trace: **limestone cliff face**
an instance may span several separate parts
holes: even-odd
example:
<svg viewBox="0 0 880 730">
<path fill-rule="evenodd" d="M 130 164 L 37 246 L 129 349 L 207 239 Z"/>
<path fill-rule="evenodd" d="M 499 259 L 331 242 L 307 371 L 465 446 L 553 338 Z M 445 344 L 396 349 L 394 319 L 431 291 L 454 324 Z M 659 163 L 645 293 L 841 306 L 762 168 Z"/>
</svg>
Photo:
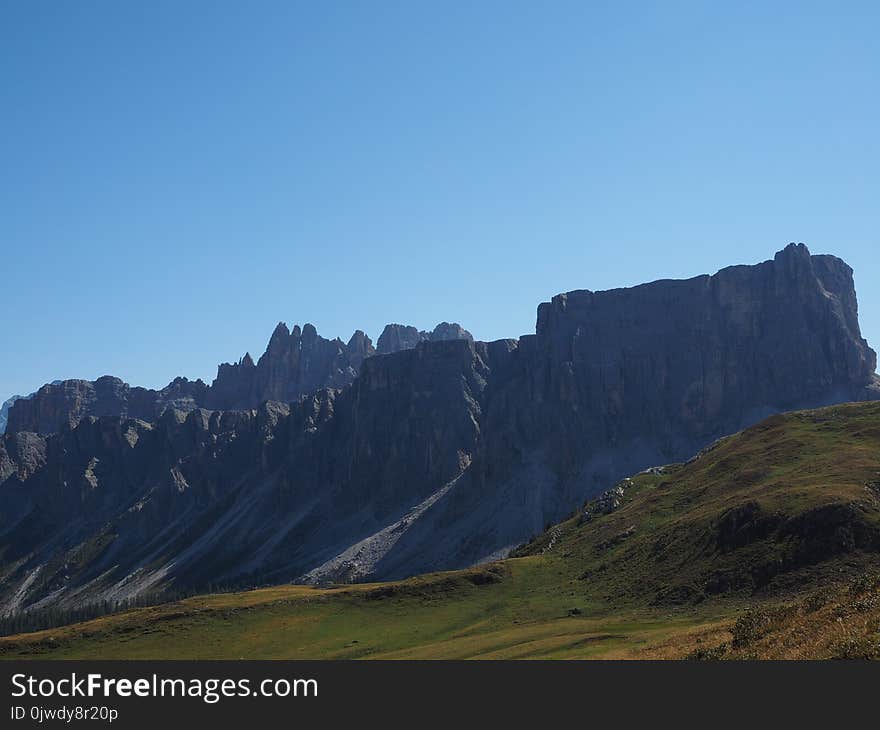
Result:
<svg viewBox="0 0 880 730">
<path fill-rule="evenodd" d="M 72 605 L 219 583 L 242 586 L 274 581 L 385 578 L 472 564 L 503 553 L 627 474 L 661 463 L 686 459 L 717 438 L 779 411 L 879 396 L 875 354 L 860 335 L 851 269 L 831 256 L 811 256 L 804 246 L 790 246 L 762 265 L 729 267 L 713 275 L 604 292 L 575 291 L 539 306 L 536 333 L 516 340 L 474 342 L 453 327 L 412 344 L 412 332 L 392 330 L 375 355 L 367 338 L 358 333 L 347 343 L 320 339 L 312 328 L 277 328 L 262 359 L 221 367 L 213 386 L 182 381 L 160 398 L 108 378 L 93 384 L 69 381 L 20 412 L 40 428 L 11 430 L 0 441 L 0 610 L 17 611 L 44 602 Z M 44 437 L 28 431 L 56 431 Z"/>
<path fill-rule="evenodd" d="M 576 404 L 591 432 L 599 432 L 611 443 L 649 433 L 669 433 L 671 440 L 703 439 L 738 428 L 758 415 L 826 400 L 859 398 L 876 369 L 876 356 L 860 335 L 851 268 L 830 255 L 813 257 L 803 244 L 788 246 L 772 260 L 756 266 L 738 266 L 686 281 L 662 281 L 627 289 L 600 292 L 578 291 L 558 296 L 539 307 L 532 361 L 527 366 L 536 388 L 540 383 L 539 402 L 554 405 Z"/>
<path fill-rule="evenodd" d="M 383 559 L 379 574 L 389 577 L 468 564 L 491 557 L 561 518 L 586 497 L 595 495 L 623 477 L 653 465 L 685 460 L 719 437 L 734 432 L 772 413 L 880 396 L 875 377 L 876 357 L 860 334 L 851 268 L 833 256 L 811 256 L 804 245 L 791 245 L 770 261 L 754 266 L 738 266 L 685 281 L 660 281 L 632 288 L 601 292 L 577 291 L 559 295 L 538 308 L 536 334 L 522 337 L 507 353 L 496 358 L 485 396 L 480 441 L 468 470 L 444 498 L 433 505 Z"/>
</svg>

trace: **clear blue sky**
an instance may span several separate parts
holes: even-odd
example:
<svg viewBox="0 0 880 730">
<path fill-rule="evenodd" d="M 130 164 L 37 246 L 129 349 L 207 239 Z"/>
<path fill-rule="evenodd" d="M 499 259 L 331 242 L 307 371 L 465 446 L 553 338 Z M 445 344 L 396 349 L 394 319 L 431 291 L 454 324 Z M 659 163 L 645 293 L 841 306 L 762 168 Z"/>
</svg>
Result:
<svg viewBox="0 0 880 730">
<path fill-rule="evenodd" d="M 127 2 L 0 0 L 0 270 L 3 316 L 0 397 L 28 391 L 51 379 L 115 374 L 135 384 L 161 386 L 177 374 L 212 379 L 218 362 L 261 353 L 276 322 L 313 322 L 323 335 L 348 337 L 357 327 L 376 338 L 384 322 L 405 321 L 426 329 L 442 319 L 459 321 L 483 340 L 533 332 L 536 304 L 563 290 L 608 288 L 764 260 L 791 240 L 844 257 L 856 270 L 864 334 L 880 345 L 880 88 L 880 4 L 873 2 L 319 2 Z"/>
</svg>

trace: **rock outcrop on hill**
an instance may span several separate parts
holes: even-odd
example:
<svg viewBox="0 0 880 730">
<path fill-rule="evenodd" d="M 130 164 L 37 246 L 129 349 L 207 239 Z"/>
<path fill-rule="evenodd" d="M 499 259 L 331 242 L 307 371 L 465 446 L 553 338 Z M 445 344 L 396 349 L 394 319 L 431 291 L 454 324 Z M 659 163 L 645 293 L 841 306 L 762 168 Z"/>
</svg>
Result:
<svg viewBox="0 0 880 730">
<path fill-rule="evenodd" d="M 62 391 L 82 416 L 63 420 L 64 408 L 39 408 L 31 418 L 59 430 L 51 436 L 12 430 L 0 442 L 0 612 L 118 600 L 156 592 L 298 580 L 318 582 L 385 578 L 472 564 L 502 554 L 627 476 L 653 465 L 686 459 L 716 439 L 774 412 L 879 397 L 875 355 L 860 335 L 851 268 L 832 256 L 811 256 L 805 247 L 792 245 L 764 264 L 734 267 L 686 281 L 660 281 L 628 289 L 562 294 L 539 306 L 536 333 L 514 340 L 475 342 L 453 327 L 416 342 L 408 328 L 386 329 L 375 356 L 366 337 L 358 334 L 347 344 L 319 339 L 312 328 L 277 328 L 263 358 L 223 367 L 212 387 L 181 381 L 164 408 L 142 411 L 140 396 L 114 382 Z M 119 406 L 125 416 L 95 414 Z"/>
</svg>

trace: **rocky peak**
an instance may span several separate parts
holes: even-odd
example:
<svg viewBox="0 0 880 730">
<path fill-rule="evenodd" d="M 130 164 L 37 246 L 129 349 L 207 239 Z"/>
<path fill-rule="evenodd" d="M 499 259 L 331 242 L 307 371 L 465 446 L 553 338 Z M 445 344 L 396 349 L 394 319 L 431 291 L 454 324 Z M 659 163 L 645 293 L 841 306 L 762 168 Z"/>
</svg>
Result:
<svg viewBox="0 0 880 730">
<path fill-rule="evenodd" d="M 794 261 L 808 262 L 811 258 L 811 254 L 807 246 L 801 242 L 797 243 L 791 242 L 783 249 L 777 252 L 774 256 L 774 261 L 778 262 L 783 261 L 796 262 Z"/>
<path fill-rule="evenodd" d="M 301 340 L 303 348 L 312 348 L 318 340 L 318 334 L 316 328 L 311 323 L 307 323 L 303 326 Z"/>
<path fill-rule="evenodd" d="M 473 341 L 473 336 L 458 323 L 441 322 L 435 328 L 429 337 L 433 341 L 456 340 L 466 340 Z"/>
<path fill-rule="evenodd" d="M 133 386 L 114 376 L 103 376 L 94 381 L 78 380 L 59 381 L 42 387 L 32 398 L 33 402 L 15 407 L 10 403 L 4 406 L 3 416 L 10 430 L 50 434 L 67 425 L 74 425 L 86 415 L 113 415 L 154 421 L 169 407 L 186 412 L 198 407 L 223 410 L 254 409 L 264 401 L 295 402 L 322 388 L 344 388 L 354 381 L 364 360 L 377 353 L 368 335 L 357 329 L 346 343 L 338 338 L 331 340 L 321 337 L 312 323 L 290 328 L 281 320 L 273 330 L 265 351 L 256 363 L 249 352 L 236 362 L 220 364 L 212 385 L 179 377 L 160 391 Z M 385 354 L 413 348 L 421 342 L 463 339 L 473 341 L 472 336 L 458 324 L 442 322 L 430 333 L 401 325 L 387 325 L 379 341 L 379 352 Z"/>
<path fill-rule="evenodd" d="M 386 354 L 414 348 L 421 342 L 428 341 L 465 340 L 474 341 L 471 334 L 457 323 L 442 322 L 437 325 L 432 332 L 420 331 L 412 326 L 397 324 L 387 324 L 378 340 L 377 349 L 377 354 Z"/>
<path fill-rule="evenodd" d="M 425 339 L 425 333 L 420 331 L 415 327 L 393 323 L 386 325 L 377 342 L 377 354 L 386 354 L 414 348 L 417 344 Z"/>
<path fill-rule="evenodd" d="M 282 321 L 275 329 L 265 352 L 255 365 L 244 370 L 222 365 L 218 369 L 218 374 L 206 397 L 205 406 L 218 409 L 238 409 L 255 408 L 265 401 L 294 402 L 325 387 L 341 388 L 350 384 L 356 376 L 363 360 L 374 353 L 371 342 L 362 331 L 354 332 L 347 345 L 338 339 L 328 340 L 319 335 L 314 325 L 307 323 L 301 328 L 296 324 L 290 331 Z"/>
<path fill-rule="evenodd" d="M 290 332 L 285 322 L 279 322 L 276 326 L 270 338 L 267 349 L 277 349 L 285 345 L 290 336 Z"/>
<path fill-rule="evenodd" d="M 345 347 L 346 350 L 352 358 L 360 358 L 361 363 L 364 358 L 375 353 L 371 340 L 362 330 L 356 330 L 351 337 Z M 359 361 L 355 367 L 359 367 L 360 363 Z"/>
</svg>

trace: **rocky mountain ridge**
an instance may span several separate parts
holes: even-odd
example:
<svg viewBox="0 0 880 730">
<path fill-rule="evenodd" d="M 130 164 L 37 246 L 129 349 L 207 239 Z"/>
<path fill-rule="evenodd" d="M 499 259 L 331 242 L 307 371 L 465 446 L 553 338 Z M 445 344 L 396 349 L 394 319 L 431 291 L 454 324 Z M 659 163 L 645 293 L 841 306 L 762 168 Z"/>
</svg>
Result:
<svg viewBox="0 0 880 730">
<path fill-rule="evenodd" d="M 25 399 L 13 398 L 5 404 L 2 413 L 10 432 L 27 431 L 46 435 L 77 424 L 85 416 L 115 416 L 155 422 L 167 408 L 188 412 L 200 407 L 212 410 L 244 410 L 257 408 L 265 401 L 294 402 L 323 388 L 344 388 L 354 381 L 364 359 L 377 353 L 369 337 L 358 329 L 346 344 L 338 338 L 329 340 L 320 336 L 312 324 L 296 325 L 291 330 L 281 321 L 276 327 L 263 354 L 256 363 L 248 352 L 237 363 L 222 363 L 212 385 L 179 377 L 160 390 L 131 386 L 117 377 L 105 376 L 93 381 L 71 379 L 47 384 Z M 395 342 L 389 352 L 413 348 L 418 342 L 474 338 L 459 325 L 442 322 L 432 333 L 420 332 L 415 328 L 401 325 L 387 325 L 379 342 Z M 396 330 L 417 333 L 417 339 L 393 339 Z"/>
<path fill-rule="evenodd" d="M 733 267 L 685 281 L 662 281 L 622 290 L 569 292 L 539 306 L 536 334 L 488 343 L 438 338 L 385 354 L 370 354 L 364 337 L 331 347 L 315 346 L 312 332 L 276 328 L 263 368 L 250 361 L 247 377 L 231 376 L 224 397 L 312 383 L 315 362 L 335 373 L 346 357 L 359 358 L 359 372 L 345 388 L 321 388 L 289 404 L 272 400 L 239 411 L 169 405 L 154 419 L 86 414 L 49 435 L 15 430 L 0 440 L 0 611 L 7 613 L 48 605 L 75 606 L 92 601 L 115 601 L 161 591 L 306 580 L 321 582 L 388 578 L 475 564 L 501 555 L 629 474 L 653 465 L 684 460 L 715 440 L 776 412 L 880 397 L 875 354 L 860 335 L 851 269 L 842 260 L 792 245 L 762 265 Z M 390 331 L 388 349 L 411 341 L 409 332 Z M 284 381 L 277 372 L 295 372 L 303 378 Z M 188 381 L 170 395 L 188 392 Z"/>
</svg>

